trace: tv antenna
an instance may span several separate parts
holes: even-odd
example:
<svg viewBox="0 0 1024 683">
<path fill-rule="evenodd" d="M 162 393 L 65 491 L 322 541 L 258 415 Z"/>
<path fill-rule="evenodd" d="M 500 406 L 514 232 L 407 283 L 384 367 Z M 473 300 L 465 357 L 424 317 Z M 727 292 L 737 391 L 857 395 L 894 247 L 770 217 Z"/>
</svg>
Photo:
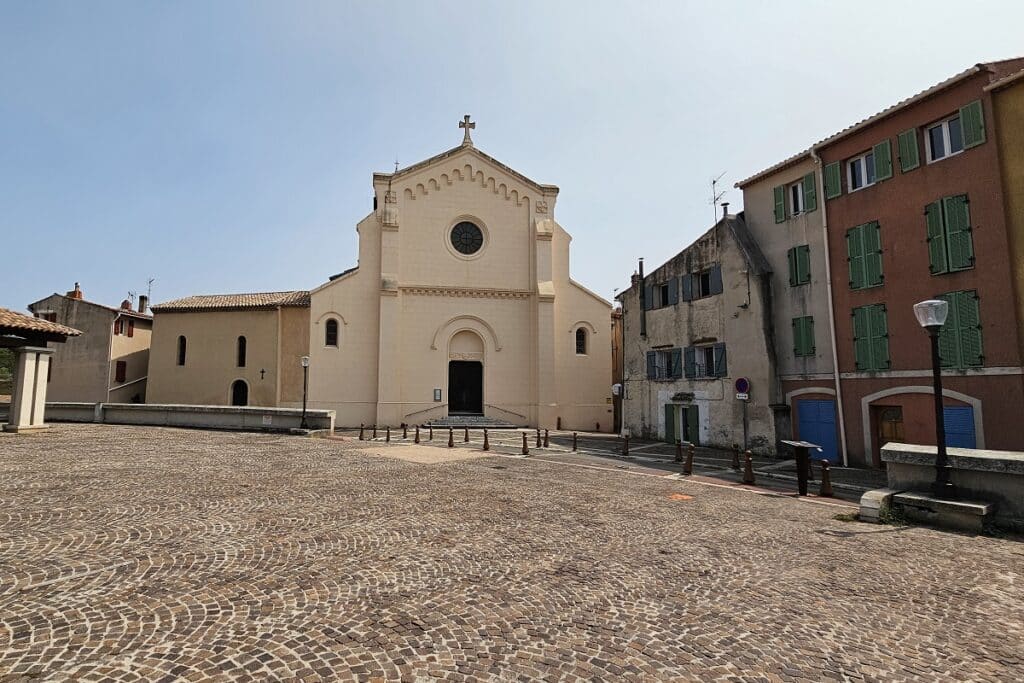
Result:
<svg viewBox="0 0 1024 683">
<path fill-rule="evenodd" d="M 148 278 L 147 287 L 147 300 L 151 302 L 152 300 L 151 295 L 152 285 L 155 281 L 155 278 Z"/>
<path fill-rule="evenodd" d="M 714 178 L 711 182 L 711 192 L 714 216 L 714 221 L 717 222 L 719 217 L 718 215 L 717 208 L 720 201 L 726 193 L 726 190 L 718 191 L 717 187 L 719 182 L 724 176 L 726 172 L 722 172 L 718 177 Z"/>
</svg>

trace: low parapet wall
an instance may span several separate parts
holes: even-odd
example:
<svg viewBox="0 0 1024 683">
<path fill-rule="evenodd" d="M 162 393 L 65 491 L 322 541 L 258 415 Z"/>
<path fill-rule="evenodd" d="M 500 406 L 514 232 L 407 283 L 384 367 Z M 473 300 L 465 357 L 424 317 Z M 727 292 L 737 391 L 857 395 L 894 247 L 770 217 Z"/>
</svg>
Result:
<svg viewBox="0 0 1024 683">
<path fill-rule="evenodd" d="M 994 523 L 1024 532 L 1024 452 L 952 448 L 947 451 L 951 472 L 950 479 L 961 498 L 995 504 Z M 934 446 L 888 443 L 881 449 L 881 458 L 887 467 L 888 489 L 895 491 L 929 491 L 936 478 L 935 463 L 938 449 Z"/>
<path fill-rule="evenodd" d="M 44 419 L 48 422 L 92 422 L 112 424 L 144 425 L 254 431 L 285 431 L 301 428 L 303 410 L 290 408 L 184 405 L 166 404 L 47 402 Z M 306 410 L 306 419 L 308 430 L 334 430 L 335 410 Z M 5 413 L 6 405 L 0 405 L 0 414 Z"/>
</svg>

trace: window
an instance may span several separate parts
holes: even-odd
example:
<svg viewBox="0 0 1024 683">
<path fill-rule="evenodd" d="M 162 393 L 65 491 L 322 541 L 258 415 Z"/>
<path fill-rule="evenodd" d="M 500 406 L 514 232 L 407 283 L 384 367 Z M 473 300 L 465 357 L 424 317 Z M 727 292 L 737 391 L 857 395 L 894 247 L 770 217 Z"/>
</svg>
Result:
<svg viewBox="0 0 1024 683">
<path fill-rule="evenodd" d="M 125 382 L 126 378 L 126 361 L 120 360 L 116 361 L 115 368 L 115 381 L 119 383 Z"/>
<path fill-rule="evenodd" d="M 939 340 L 940 355 L 942 367 L 962 368 L 983 366 L 982 335 L 979 298 L 975 290 L 945 293 L 937 297 L 948 302 L 949 310 L 946 322 L 941 329 Z"/>
<path fill-rule="evenodd" d="M 683 275 L 681 279 L 683 293 L 682 297 L 684 301 L 688 301 L 723 293 L 722 273 L 720 265 L 715 265 L 708 269 L 694 273 Z"/>
<path fill-rule="evenodd" d="M 687 347 L 684 351 L 684 373 L 687 378 L 709 378 L 726 376 L 727 372 L 726 350 L 724 342 L 715 344 Z"/>
<path fill-rule="evenodd" d="M 951 118 L 928 127 L 926 131 L 926 146 L 928 162 L 931 163 L 962 152 L 964 148 L 960 115 Z"/>
<path fill-rule="evenodd" d="M 476 253 L 483 245 L 483 234 L 480 228 L 472 222 L 463 221 L 454 226 L 450 235 L 450 240 L 453 247 L 459 252 L 466 255 L 471 255 Z"/>
<path fill-rule="evenodd" d="M 675 277 L 663 283 L 647 285 L 645 287 L 645 295 L 644 306 L 645 310 L 651 310 L 677 304 L 679 296 L 678 281 Z"/>
<path fill-rule="evenodd" d="M 186 346 L 187 344 L 186 339 L 183 335 L 178 337 L 177 352 L 177 366 L 184 366 L 186 358 Z"/>
<path fill-rule="evenodd" d="M 881 285 L 883 280 L 879 222 L 875 221 L 854 227 L 846 232 L 849 272 L 850 289 L 862 289 Z"/>
<path fill-rule="evenodd" d="M 646 355 L 647 367 L 647 378 L 657 380 L 668 380 L 682 377 L 683 373 L 682 348 L 673 348 L 669 349 L 647 351 Z"/>
<path fill-rule="evenodd" d="M 585 329 L 581 327 L 576 330 L 575 334 L 576 354 L 581 355 L 587 355 L 587 333 Z"/>
<path fill-rule="evenodd" d="M 670 285 L 666 283 L 659 286 L 658 299 L 660 305 L 663 306 L 668 305 L 670 298 Z"/>
<path fill-rule="evenodd" d="M 134 324 L 134 320 L 129 319 L 127 322 L 127 336 L 130 338 L 134 336 L 134 330 L 135 326 Z"/>
<path fill-rule="evenodd" d="M 325 325 L 325 340 L 324 342 L 325 346 L 338 347 L 339 344 L 338 339 L 338 333 L 339 329 L 337 320 L 333 319 L 328 319 Z"/>
<path fill-rule="evenodd" d="M 804 316 L 792 319 L 794 346 L 794 355 L 798 357 L 815 356 L 814 329 L 813 316 Z"/>
<path fill-rule="evenodd" d="M 114 321 L 113 326 L 113 335 L 123 335 L 125 332 L 125 321 L 119 318 Z"/>
<path fill-rule="evenodd" d="M 246 361 L 247 341 L 245 336 L 239 336 L 237 340 L 237 367 L 242 368 L 246 367 Z"/>
<path fill-rule="evenodd" d="M 920 165 L 919 152 L 917 134 L 917 129 L 913 128 L 898 134 L 898 150 L 901 172 L 905 173 L 916 168 Z"/>
<path fill-rule="evenodd" d="M 816 210 L 816 190 L 815 175 L 812 171 L 795 183 L 773 187 L 774 213 L 776 223 L 784 222 L 788 216 L 795 216 L 799 214 Z"/>
<path fill-rule="evenodd" d="M 787 254 L 789 266 L 789 282 L 790 286 L 797 286 L 809 283 L 811 278 L 810 273 L 809 245 L 801 245 L 790 249 Z"/>
<path fill-rule="evenodd" d="M 932 275 L 972 269 L 975 265 L 968 195 L 954 195 L 931 203 L 925 209 L 927 242 L 929 253 L 929 268 Z"/>
<path fill-rule="evenodd" d="M 848 162 L 848 179 L 847 177 L 849 191 L 852 192 L 874 184 L 876 179 L 875 177 L 874 156 L 873 152 L 869 152 Z"/>
<path fill-rule="evenodd" d="M 857 371 L 872 371 L 885 370 L 890 367 L 889 349 L 887 325 L 887 312 L 884 304 L 874 304 L 855 308 L 852 313 L 853 323 L 855 366 Z"/>
</svg>

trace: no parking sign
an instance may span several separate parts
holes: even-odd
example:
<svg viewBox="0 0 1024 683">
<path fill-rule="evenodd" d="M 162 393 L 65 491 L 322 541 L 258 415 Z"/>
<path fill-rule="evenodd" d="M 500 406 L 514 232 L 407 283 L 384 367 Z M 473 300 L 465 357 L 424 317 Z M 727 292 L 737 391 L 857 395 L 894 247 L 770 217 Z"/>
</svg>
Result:
<svg viewBox="0 0 1024 683">
<path fill-rule="evenodd" d="M 741 400 L 748 400 L 751 386 L 748 378 L 744 377 L 740 377 L 735 380 L 736 399 Z"/>
</svg>

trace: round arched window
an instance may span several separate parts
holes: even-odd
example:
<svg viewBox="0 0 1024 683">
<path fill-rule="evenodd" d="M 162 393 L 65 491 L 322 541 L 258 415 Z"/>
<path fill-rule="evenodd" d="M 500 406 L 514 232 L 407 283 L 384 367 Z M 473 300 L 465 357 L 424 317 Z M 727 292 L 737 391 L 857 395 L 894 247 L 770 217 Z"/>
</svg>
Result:
<svg viewBox="0 0 1024 683">
<path fill-rule="evenodd" d="M 455 225 L 451 232 L 450 238 L 452 246 L 459 252 L 466 255 L 471 255 L 479 251 L 483 244 L 483 234 L 480 228 L 472 222 L 464 221 Z"/>
</svg>

